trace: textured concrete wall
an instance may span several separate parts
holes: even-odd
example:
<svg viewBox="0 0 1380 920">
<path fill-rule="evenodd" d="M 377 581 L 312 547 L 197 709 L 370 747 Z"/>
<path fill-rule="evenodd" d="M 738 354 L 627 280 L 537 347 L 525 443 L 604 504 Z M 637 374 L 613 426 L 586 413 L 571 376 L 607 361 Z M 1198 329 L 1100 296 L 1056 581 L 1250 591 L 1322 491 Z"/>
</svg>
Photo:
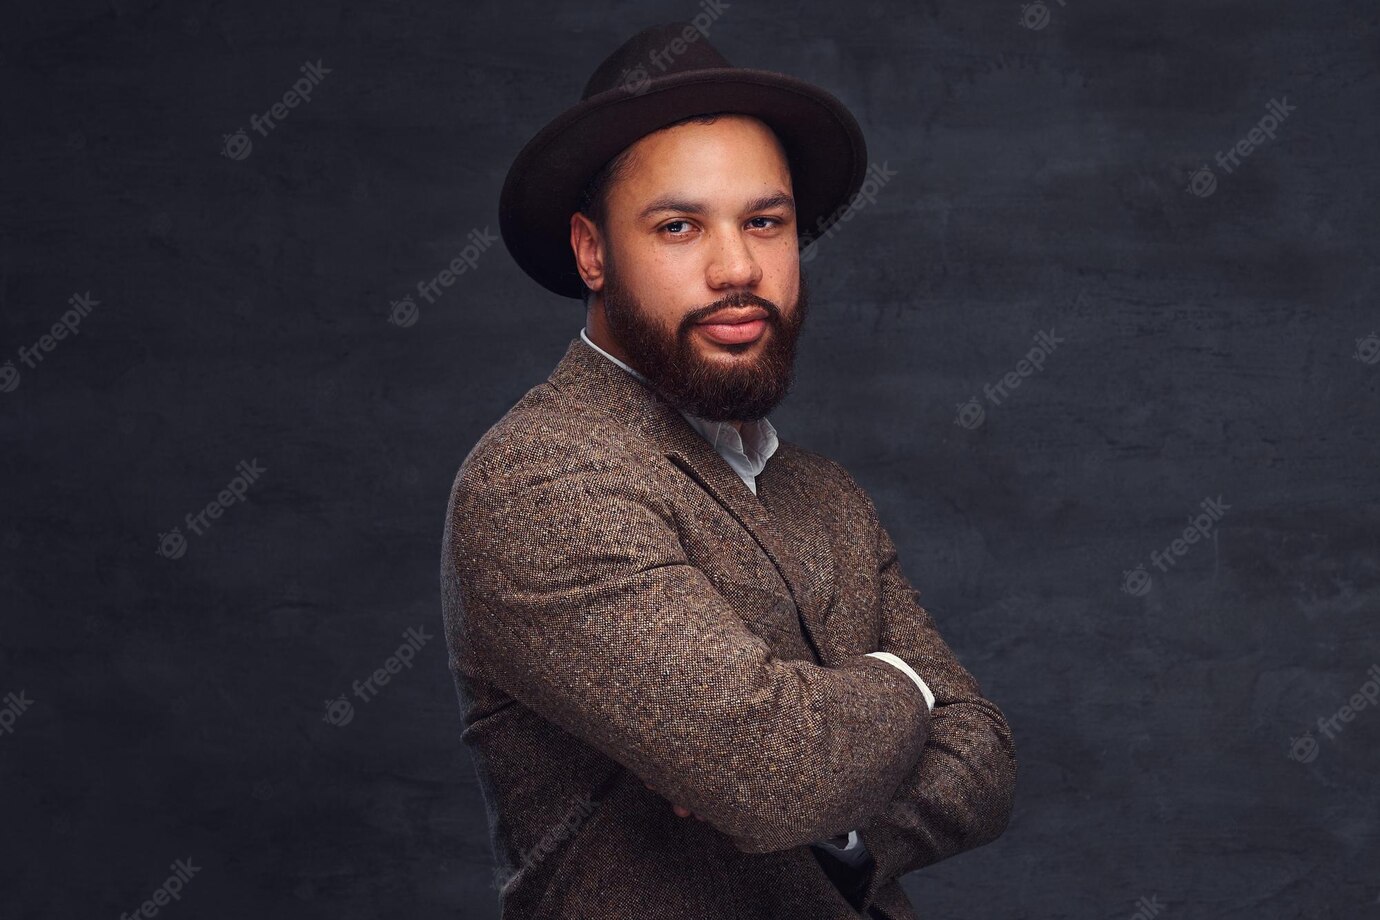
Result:
<svg viewBox="0 0 1380 920">
<path fill-rule="evenodd" d="M 622 4 L 610 13 L 559 4 L 166 4 L 120 0 L 8 10 L 0 34 L 3 230 L 0 258 L 0 450 L 4 617 L 0 638 L 0 795 L 4 917 L 115 916 L 163 893 L 166 917 L 497 917 L 486 824 L 439 635 L 437 570 L 442 514 L 455 469 L 479 434 L 552 367 L 582 323 L 581 307 L 538 289 L 497 242 L 497 193 L 513 153 L 576 96 L 596 62 L 637 28 L 698 13 L 693 3 Z M 828 87 L 857 113 L 873 160 L 896 174 L 809 262 L 813 297 L 793 394 L 773 417 L 783 437 L 840 459 L 874 496 L 912 578 L 956 651 L 1010 718 L 1021 760 L 1017 813 L 1000 841 L 906 878 L 920 916 L 1002 918 L 1317 918 L 1373 916 L 1380 893 L 1380 716 L 1366 672 L 1380 661 L 1380 357 L 1377 243 L 1380 12 L 1370 3 L 1003 3 L 728 5 L 710 37 L 733 62 L 789 72 Z M 473 268 L 429 298 L 418 291 L 474 243 Z M 299 79 L 309 99 L 272 112 Z"/>
</svg>

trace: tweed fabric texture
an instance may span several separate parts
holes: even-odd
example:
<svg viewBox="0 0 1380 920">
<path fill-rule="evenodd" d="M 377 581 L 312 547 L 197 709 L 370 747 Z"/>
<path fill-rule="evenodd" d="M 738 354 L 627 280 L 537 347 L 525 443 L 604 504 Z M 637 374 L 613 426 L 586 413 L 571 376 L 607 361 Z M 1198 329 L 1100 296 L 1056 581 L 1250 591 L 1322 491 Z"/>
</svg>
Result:
<svg viewBox="0 0 1380 920">
<path fill-rule="evenodd" d="M 452 487 L 443 536 L 441 576 L 445 633 L 468 745 L 486 804 L 505 920 L 711 918 L 847 918 L 861 916 L 824 872 L 807 844 L 857 828 L 876 860 L 860 902 L 868 917 L 917 918 L 898 881 L 901 875 L 997 838 L 1009 820 L 1016 766 L 1009 726 L 947 646 L 907 580 L 871 500 L 838 463 L 784 441 L 758 477 L 756 496 L 674 407 L 576 337 L 547 381 L 529 390 L 465 457 Z M 911 680 L 871 651 L 891 651 L 920 673 L 936 697 L 933 712 Z M 670 801 L 706 818 L 677 818 Z"/>
</svg>

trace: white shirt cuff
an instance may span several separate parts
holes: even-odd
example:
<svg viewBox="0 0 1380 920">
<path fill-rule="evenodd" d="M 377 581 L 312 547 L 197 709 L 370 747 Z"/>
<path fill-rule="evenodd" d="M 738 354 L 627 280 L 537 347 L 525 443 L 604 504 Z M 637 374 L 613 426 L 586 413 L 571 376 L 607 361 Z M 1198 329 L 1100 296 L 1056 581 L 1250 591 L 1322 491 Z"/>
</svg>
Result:
<svg viewBox="0 0 1380 920">
<path fill-rule="evenodd" d="M 862 866 L 871 855 L 856 830 L 851 830 L 847 836 L 846 846 L 838 846 L 830 840 L 814 842 L 813 846 L 828 852 L 840 861 L 856 868 Z"/>
<path fill-rule="evenodd" d="M 925 683 L 915 672 L 912 668 L 896 655 L 886 652 L 873 652 L 866 655 L 877 658 L 895 666 L 902 671 L 915 683 L 922 693 L 929 709 L 933 709 L 935 698 L 932 692 Z"/>
</svg>

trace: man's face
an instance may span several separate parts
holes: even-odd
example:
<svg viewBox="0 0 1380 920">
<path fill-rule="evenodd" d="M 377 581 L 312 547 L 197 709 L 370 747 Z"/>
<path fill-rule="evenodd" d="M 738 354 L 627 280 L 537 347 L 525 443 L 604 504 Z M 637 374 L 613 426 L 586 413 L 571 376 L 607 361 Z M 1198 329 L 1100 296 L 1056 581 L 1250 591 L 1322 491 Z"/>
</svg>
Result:
<svg viewBox="0 0 1380 920">
<path fill-rule="evenodd" d="M 642 373 L 671 405 L 709 420 L 751 420 L 763 417 L 783 399 L 791 384 L 796 342 L 806 313 L 807 299 L 799 258 L 789 167 L 774 135 L 761 121 L 745 116 L 720 116 L 714 124 L 683 124 L 644 137 L 634 146 L 630 168 L 609 189 L 604 232 L 602 298 L 607 329 L 624 353 L 618 356 Z"/>
</svg>

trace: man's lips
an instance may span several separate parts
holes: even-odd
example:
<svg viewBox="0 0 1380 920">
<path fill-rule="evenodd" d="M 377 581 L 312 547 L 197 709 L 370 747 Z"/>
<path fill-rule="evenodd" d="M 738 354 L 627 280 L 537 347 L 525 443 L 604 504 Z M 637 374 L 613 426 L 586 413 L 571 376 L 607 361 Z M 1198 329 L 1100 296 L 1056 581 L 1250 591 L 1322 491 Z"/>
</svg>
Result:
<svg viewBox="0 0 1380 920">
<path fill-rule="evenodd" d="M 741 344 L 753 341 L 760 337 L 767 326 L 767 312 L 759 307 L 718 310 L 708 318 L 696 324 L 711 339 L 722 344 Z"/>
</svg>

